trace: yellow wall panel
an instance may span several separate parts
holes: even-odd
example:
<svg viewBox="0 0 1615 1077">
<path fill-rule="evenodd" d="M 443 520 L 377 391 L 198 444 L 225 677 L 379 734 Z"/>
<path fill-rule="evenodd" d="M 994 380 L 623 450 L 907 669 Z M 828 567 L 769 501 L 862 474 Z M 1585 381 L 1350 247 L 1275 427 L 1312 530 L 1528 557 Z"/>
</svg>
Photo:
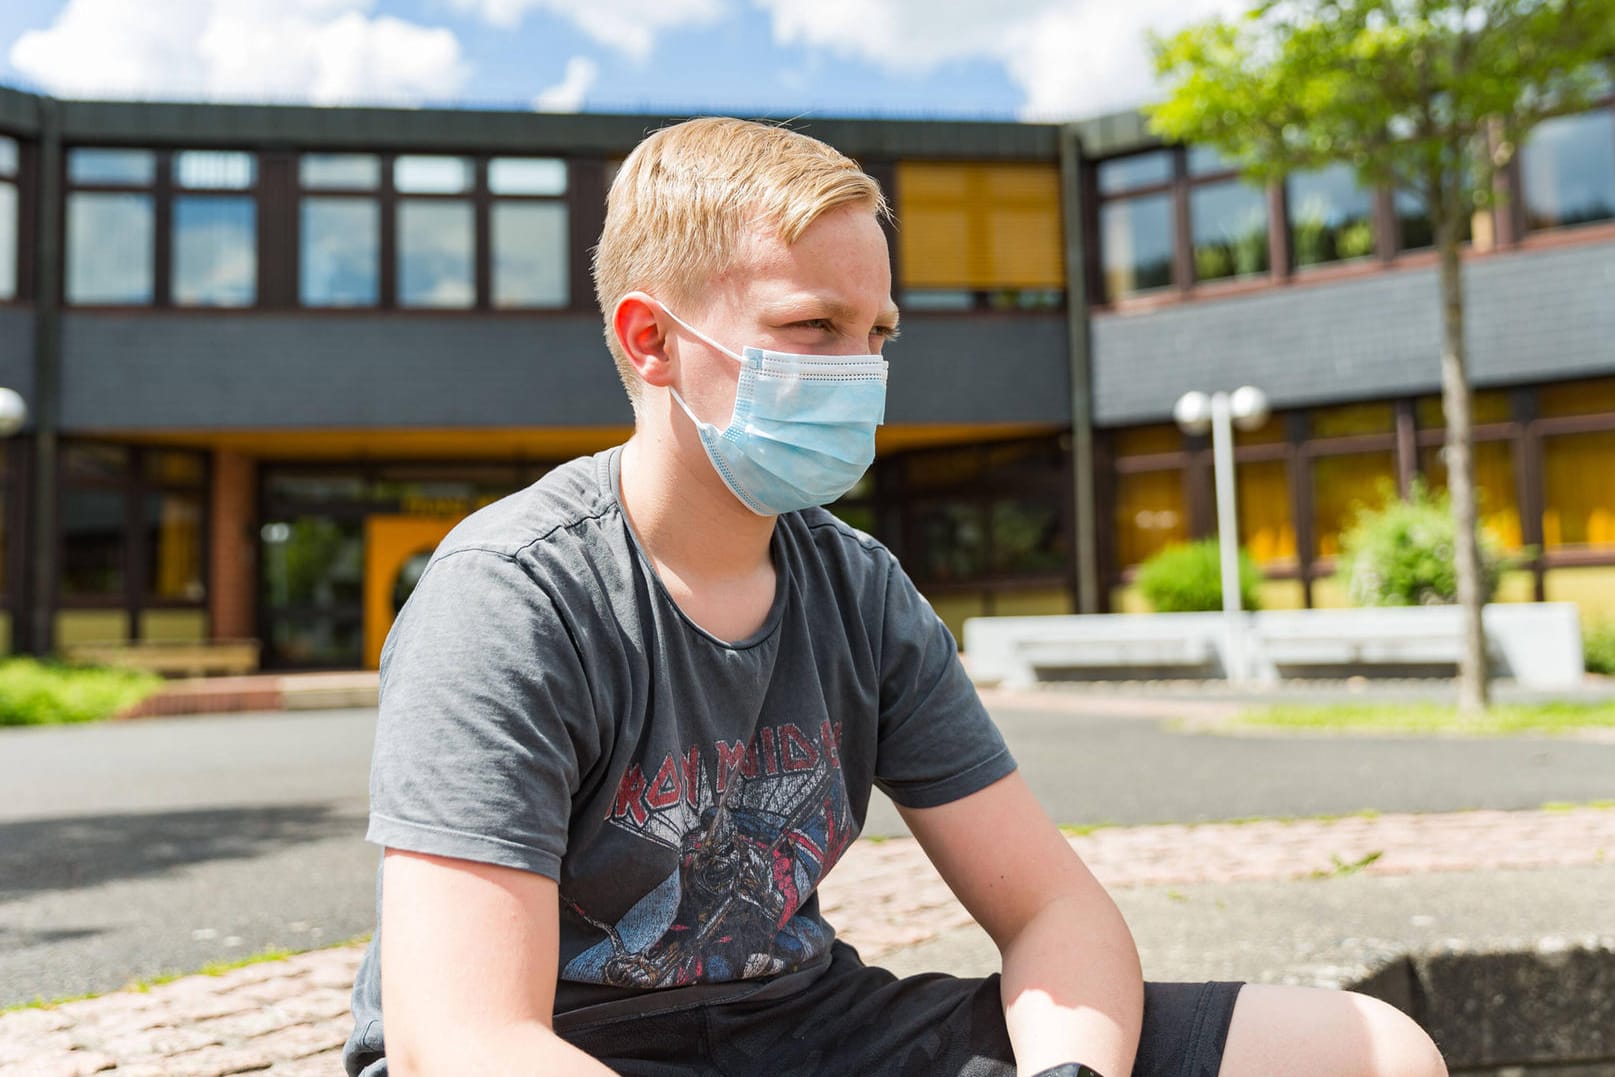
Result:
<svg viewBox="0 0 1615 1077">
<path fill-rule="evenodd" d="M 908 287 L 989 290 L 1001 288 L 1058 288 L 1064 285 L 1064 248 L 1058 168 L 1042 164 L 977 164 L 906 162 L 898 164 L 898 239 L 902 284 Z"/>
<path fill-rule="evenodd" d="M 55 639 L 58 647 L 92 643 L 125 643 L 129 641 L 127 615 L 122 609 L 112 610 L 60 610 L 55 616 Z"/>
<path fill-rule="evenodd" d="M 175 609 L 150 609 L 139 612 L 141 639 L 168 642 L 203 642 L 209 638 L 208 616 L 205 610 Z"/>
</svg>

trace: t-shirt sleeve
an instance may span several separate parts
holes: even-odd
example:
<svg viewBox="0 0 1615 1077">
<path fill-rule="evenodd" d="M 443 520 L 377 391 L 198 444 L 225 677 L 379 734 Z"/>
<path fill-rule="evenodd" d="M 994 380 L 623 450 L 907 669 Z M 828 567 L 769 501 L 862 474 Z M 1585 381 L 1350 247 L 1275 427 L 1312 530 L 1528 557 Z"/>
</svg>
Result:
<svg viewBox="0 0 1615 1077">
<path fill-rule="evenodd" d="M 892 800 L 906 807 L 925 808 L 951 802 L 984 788 L 1015 770 L 1016 764 L 982 704 L 959 659 L 953 637 L 895 560 L 888 577 L 881 635 L 881 672 L 879 734 L 875 782 Z"/>
<path fill-rule="evenodd" d="M 371 774 L 369 840 L 388 847 L 507 866 L 558 878 L 566 843 L 572 796 L 599 748 L 588 685 L 572 635 L 546 592 L 514 560 L 486 550 L 463 550 L 439 556 L 428 568 L 396 622 L 382 655 L 380 710 Z"/>
</svg>

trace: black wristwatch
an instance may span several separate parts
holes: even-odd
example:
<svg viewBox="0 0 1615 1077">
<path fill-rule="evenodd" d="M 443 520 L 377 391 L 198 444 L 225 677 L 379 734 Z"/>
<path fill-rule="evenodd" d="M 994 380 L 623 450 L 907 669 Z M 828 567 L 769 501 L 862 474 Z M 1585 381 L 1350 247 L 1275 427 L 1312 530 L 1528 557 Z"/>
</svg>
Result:
<svg viewBox="0 0 1615 1077">
<path fill-rule="evenodd" d="M 1098 1072 L 1087 1066 L 1074 1063 L 1068 1063 L 1039 1072 L 1035 1077 L 1102 1077 Z"/>
</svg>

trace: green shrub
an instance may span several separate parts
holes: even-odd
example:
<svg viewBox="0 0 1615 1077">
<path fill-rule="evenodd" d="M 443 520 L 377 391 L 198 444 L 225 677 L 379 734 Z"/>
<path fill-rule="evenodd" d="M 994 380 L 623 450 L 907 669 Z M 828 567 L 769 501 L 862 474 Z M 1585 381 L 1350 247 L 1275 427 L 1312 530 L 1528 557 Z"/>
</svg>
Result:
<svg viewBox="0 0 1615 1077">
<path fill-rule="evenodd" d="M 1138 571 L 1137 584 L 1142 595 L 1156 612 L 1184 612 L 1217 611 L 1223 608 L 1219 548 L 1216 540 L 1208 539 L 1169 547 L 1147 560 Z M 1258 609 L 1261 574 L 1248 553 L 1241 549 L 1239 561 L 1241 602 L 1244 609 Z"/>
<path fill-rule="evenodd" d="M 1356 606 L 1398 606 L 1451 604 L 1457 601 L 1457 578 L 1454 556 L 1456 532 L 1447 495 L 1434 495 L 1417 482 L 1406 500 L 1391 500 L 1381 509 L 1359 509 L 1352 527 L 1341 537 L 1342 552 L 1337 574 Z M 1490 601 L 1495 592 L 1505 560 L 1496 540 L 1483 531 L 1480 536 L 1482 569 L 1481 588 L 1483 601 Z"/>
<path fill-rule="evenodd" d="M 1615 621 L 1608 621 L 1586 629 L 1583 636 L 1585 665 L 1586 671 L 1615 676 Z"/>
<path fill-rule="evenodd" d="M 150 673 L 116 669 L 69 666 L 45 663 L 29 658 L 14 658 L 0 661 L 0 726 L 55 724 L 94 721 L 107 718 L 141 701 L 159 689 L 163 683 L 162 678 Z"/>
</svg>

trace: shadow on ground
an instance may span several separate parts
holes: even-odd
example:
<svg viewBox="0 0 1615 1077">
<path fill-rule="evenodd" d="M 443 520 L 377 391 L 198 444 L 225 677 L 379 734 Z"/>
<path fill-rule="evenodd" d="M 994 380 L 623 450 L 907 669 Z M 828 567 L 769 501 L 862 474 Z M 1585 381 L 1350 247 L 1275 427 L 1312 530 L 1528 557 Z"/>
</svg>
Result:
<svg viewBox="0 0 1615 1077">
<path fill-rule="evenodd" d="M 88 887 L 110 881 L 153 877 L 184 866 L 220 860 L 252 858 L 286 847 L 334 837 L 362 835 L 365 817 L 342 805 L 303 805 L 81 816 L 0 824 L 0 902 L 36 892 Z"/>
</svg>

